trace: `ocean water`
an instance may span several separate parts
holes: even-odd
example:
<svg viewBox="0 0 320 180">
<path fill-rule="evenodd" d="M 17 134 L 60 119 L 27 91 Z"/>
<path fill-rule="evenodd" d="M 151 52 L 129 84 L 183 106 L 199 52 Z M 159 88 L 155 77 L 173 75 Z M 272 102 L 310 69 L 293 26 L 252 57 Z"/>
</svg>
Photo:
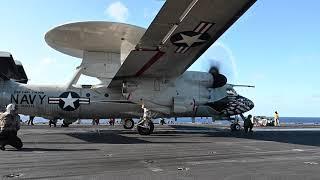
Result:
<svg viewBox="0 0 320 180">
<path fill-rule="evenodd" d="M 287 124 L 305 124 L 303 125 L 312 124 L 319 124 L 320 126 L 320 117 L 280 117 L 280 123 Z M 210 124 L 212 123 L 212 119 L 210 118 L 196 118 L 196 122 L 204 124 Z M 178 122 L 185 123 L 190 123 L 192 122 L 191 118 L 182 118 L 178 120 Z M 214 123 L 222 124 L 229 123 L 229 121 L 222 121 L 216 120 Z"/>
<path fill-rule="evenodd" d="M 280 123 L 287 124 L 299 124 L 306 125 L 311 124 L 309 125 L 318 124 L 320 125 L 320 117 L 280 117 Z M 219 121 L 221 120 L 212 121 L 212 118 L 196 118 L 196 123 L 201 124 L 220 124 L 224 125 L 230 124 L 230 122 L 225 120 Z M 187 124 L 192 122 L 192 118 L 178 118 L 176 122 L 175 123 L 174 118 L 170 118 L 172 119 L 165 119 L 166 123 L 170 123 Z M 36 117 L 34 120 L 35 123 L 48 123 L 48 120 L 40 117 Z M 81 124 L 91 124 L 92 121 L 88 119 L 83 119 L 85 120 L 81 120 Z M 27 116 L 21 115 L 21 119 L 24 123 L 25 122 L 27 121 L 29 117 Z M 101 119 L 100 122 L 102 124 L 107 124 L 109 120 L 105 119 Z M 159 123 L 160 119 L 158 119 L 153 122 L 158 123 Z M 134 121 L 138 122 L 138 119 L 134 119 Z M 119 123 L 120 119 L 115 120 Z M 60 122 L 57 123 L 61 123 L 61 120 Z"/>
<path fill-rule="evenodd" d="M 320 117 L 283 117 L 281 118 L 280 119 L 280 123 L 282 122 L 288 124 L 320 124 Z"/>
</svg>

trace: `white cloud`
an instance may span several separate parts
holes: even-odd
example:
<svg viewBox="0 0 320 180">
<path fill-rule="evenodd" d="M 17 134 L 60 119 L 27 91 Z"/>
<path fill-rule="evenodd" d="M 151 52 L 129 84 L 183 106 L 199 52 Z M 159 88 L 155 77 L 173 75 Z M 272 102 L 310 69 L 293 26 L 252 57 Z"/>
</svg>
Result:
<svg viewBox="0 0 320 180">
<path fill-rule="evenodd" d="M 122 2 L 118 1 L 111 4 L 106 8 L 105 13 L 106 14 L 117 21 L 124 22 L 128 19 L 129 14 L 129 10 L 128 9 Z"/>
</svg>

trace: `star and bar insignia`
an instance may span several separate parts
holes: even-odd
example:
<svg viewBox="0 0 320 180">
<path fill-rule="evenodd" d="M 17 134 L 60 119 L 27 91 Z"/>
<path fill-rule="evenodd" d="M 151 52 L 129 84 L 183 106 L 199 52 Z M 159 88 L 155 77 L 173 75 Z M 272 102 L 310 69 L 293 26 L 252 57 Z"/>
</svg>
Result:
<svg viewBox="0 0 320 180">
<path fill-rule="evenodd" d="M 211 39 L 210 35 L 206 32 L 210 29 L 211 29 L 214 24 L 214 23 L 205 22 L 201 22 L 193 31 L 186 31 L 175 34 L 170 38 L 170 40 L 174 45 L 178 46 L 178 47 L 175 52 L 178 53 L 182 53 L 182 54 L 188 51 L 190 48 L 198 46 L 203 44 L 207 42 Z"/>
<path fill-rule="evenodd" d="M 58 97 L 49 97 L 48 99 L 48 103 L 51 104 L 58 104 L 61 109 L 65 111 L 73 111 L 79 108 L 80 106 L 80 104 L 90 104 L 90 98 L 81 98 L 77 93 L 70 91 L 69 92 L 65 92 L 63 93 Z"/>
</svg>

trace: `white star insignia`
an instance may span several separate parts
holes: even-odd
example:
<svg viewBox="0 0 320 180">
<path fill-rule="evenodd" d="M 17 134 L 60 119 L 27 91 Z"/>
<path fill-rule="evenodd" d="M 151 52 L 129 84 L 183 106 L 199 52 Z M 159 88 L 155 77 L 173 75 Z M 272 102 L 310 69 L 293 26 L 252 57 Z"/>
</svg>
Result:
<svg viewBox="0 0 320 180">
<path fill-rule="evenodd" d="M 78 98 L 73 98 L 71 94 L 72 93 L 69 93 L 67 98 L 61 98 L 62 101 L 64 101 L 64 107 L 62 108 L 65 108 L 69 106 L 75 109 L 75 107 L 74 102 L 78 100 Z"/>
<path fill-rule="evenodd" d="M 181 33 L 182 34 L 180 34 L 183 39 L 175 42 L 176 43 L 184 43 L 188 45 L 190 48 L 194 43 L 201 42 L 205 42 L 206 40 L 199 39 L 202 34 L 200 34 L 192 36 L 188 36 Z"/>
</svg>

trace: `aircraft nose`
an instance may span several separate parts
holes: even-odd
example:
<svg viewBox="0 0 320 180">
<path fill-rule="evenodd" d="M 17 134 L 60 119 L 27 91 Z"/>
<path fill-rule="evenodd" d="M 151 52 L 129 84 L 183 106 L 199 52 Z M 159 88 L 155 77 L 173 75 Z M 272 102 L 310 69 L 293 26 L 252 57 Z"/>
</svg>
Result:
<svg viewBox="0 0 320 180">
<path fill-rule="evenodd" d="M 254 108 L 254 103 L 249 99 L 245 97 L 239 96 L 244 99 L 242 100 L 243 106 L 245 106 L 247 110 L 248 108 L 248 112 L 249 111 Z"/>
<path fill-rule="evenodd" d="M 229 97 L 229 101 L 227 107 L 222 111 L 225 115 L 229 115 L 229 116 L 241 114 L 249 111 L 254 108 L 254 103 L 252 101 L 245 97 L 241 96 L 232 96 L 234 97 Z"/>
<path fill-rule="evenodd" d="M 254 104 L 252 101 L 245 97 L 238 95 L 235 96 L 231 95 L 232 96 L 227 96 L 227 97 L 213 103 L 206 104 L 215 110 L 221 113 L 221 115 L 228 116 L 232 116 L 241 114 L 249 111 L 254 108 Z"/>
</svg>

